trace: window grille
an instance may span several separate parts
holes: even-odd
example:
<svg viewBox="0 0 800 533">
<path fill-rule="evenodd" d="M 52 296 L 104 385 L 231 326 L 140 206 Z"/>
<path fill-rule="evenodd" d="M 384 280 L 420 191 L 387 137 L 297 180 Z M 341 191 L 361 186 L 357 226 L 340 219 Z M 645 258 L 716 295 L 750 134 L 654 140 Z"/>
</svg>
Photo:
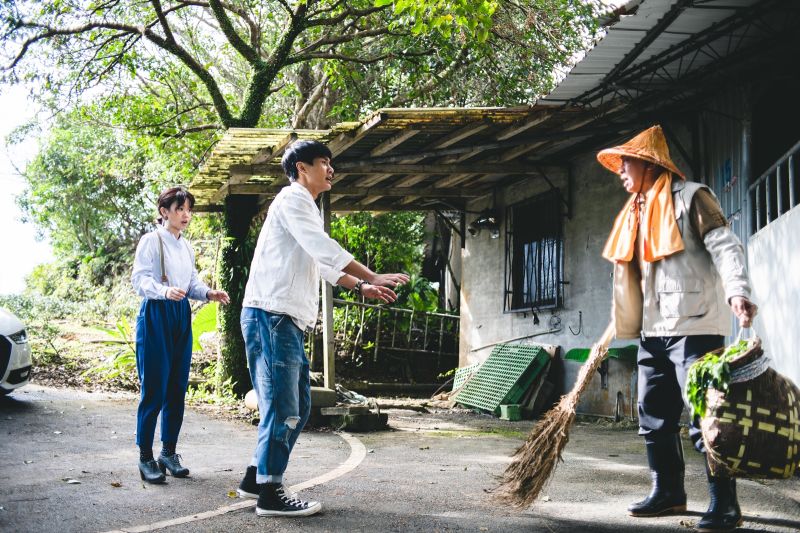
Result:
<svg viewBox="0 0 800 533">
<path fill-rule="evenodd" d="M 508 207 L 505 215 L 506 243 L 504 312 L 511 312 L 547 308 L 557 308 L 563 305 L 563 241 L 560 192 L 557 188 L 528 200 Z"/>
</svg>

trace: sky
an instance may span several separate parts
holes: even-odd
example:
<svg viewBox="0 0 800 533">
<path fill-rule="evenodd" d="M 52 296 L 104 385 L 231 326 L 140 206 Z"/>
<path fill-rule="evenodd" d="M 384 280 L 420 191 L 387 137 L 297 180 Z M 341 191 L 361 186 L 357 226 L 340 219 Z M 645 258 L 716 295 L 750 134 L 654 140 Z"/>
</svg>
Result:
<svg viewBox="0 0 800 533">
<path fill-rule="evenodd" d="M 52 249 L 47 241 L 37 241 L 35 226 L 21 222 L 22 215 L 14 199 L 24 191 L 24 181 L 15 170 L 15 166 L 21 169 L 36 154 L 36 140 L 28 139 L 25 143 L 9 147 L 5 145 L 6 138 L 12 130 L 35 116 L 36 108 L 27 98 L 27 89 L 17 86 L 4 86 L 0 92 L 0 108 L 3 117 L 0 121 L 0 252 L 4 256 L 0 263 L 0 294 L 13 294 L 21 292 L 24 287 L 24 279 L 36 265 L 52 261 Z"/>
</svg>

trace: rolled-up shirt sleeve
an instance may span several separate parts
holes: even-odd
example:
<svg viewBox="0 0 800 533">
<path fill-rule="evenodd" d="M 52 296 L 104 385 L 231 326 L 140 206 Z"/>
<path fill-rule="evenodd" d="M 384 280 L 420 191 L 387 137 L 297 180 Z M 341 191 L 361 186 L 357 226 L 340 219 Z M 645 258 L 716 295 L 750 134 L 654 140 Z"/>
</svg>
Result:
<svg viewBox="0 0 800 533">
<path fill-rule="evenodd" d="M 192 248 L 187 244 L 191 260 L 191 268 L 192 270 L 187 296 L 192 299 L 200 301 L 207 302 L 208 300 L 207 294 L 211 289 L 199 278 L 197 270 L 195 266 L 195 256 Z"/>
<path fill-rule="evenodd" d="M 330 268 L 323 264 L 319 264 L 319 268 L 321 277 L 331 285 L 336 286 L 338 282 L 345 274 L 344 272 L 335 270 Z"/>
<path fill-rule="evenodd" d="M 297 242 L 302 249 L 318 262 L 323 277 L 330 282 L 329 276 L 333 277 L 332 271 L 339 273 L 337 280 L 341 277 L 341 271 L 353 260 L 353 256 L 345 250 L 333 239 L 325 233 L 313 202 L 307 203 L 301 199 L 294 196 L 287 196 L 286 200 L 281 202 L 279 211 L 281 223 Z M 328 268 L 327 274 L 322 273 L 323 266 Z"/>
<path fill-rule="evenodd" d="M 137 246 L 131 279 L 133 287 L 137 294 L 145 298 L 152 299 L 166 299 L 166 294 L 167 286 L 158 282 L 153 276 L 154 264 L 158 257 L 155 247 L 156 236 L 152 234 L 147 234 L 141 238 Z"/>
</svg>

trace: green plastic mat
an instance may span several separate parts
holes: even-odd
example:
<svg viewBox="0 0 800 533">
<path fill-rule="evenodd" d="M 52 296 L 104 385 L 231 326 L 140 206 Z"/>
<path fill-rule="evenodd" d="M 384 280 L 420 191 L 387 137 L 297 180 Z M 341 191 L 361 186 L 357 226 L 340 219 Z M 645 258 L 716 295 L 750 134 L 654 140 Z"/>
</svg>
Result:
<svg viewBox="0 0 800 533">
<path fill-rule="evenodd" d="M 480 367 L 480 363 L 476 363 L 464 367 L 456 369 L 454 377 L 453 389 L 451 390 L 456 390 L 463 386 L 469 377 Z"/>
<path fill-rule="evenodd" d="M 616 348 L 610 348 L 608 351 L 608 357 L 616 358 L 630 362 L 637 362 L 638 346 L 634 345 L 628 345 L 628 346 Z M 580 362 L 584 362 L 587 360 L 591 350 L 586 348 L 577 348 L 569 350 L 565 355 L 564 359 Z"/>
<path fill-rule="evenodd" d="M 495 347 L 488 358 L 475 373 L 468 383 L 453 397 L 457 403 L 497 414 L 501 404 L 518 404 L 537 376 L 545 366 L 550 356 L 540 345 L 501 344 Z"/>
</svg>

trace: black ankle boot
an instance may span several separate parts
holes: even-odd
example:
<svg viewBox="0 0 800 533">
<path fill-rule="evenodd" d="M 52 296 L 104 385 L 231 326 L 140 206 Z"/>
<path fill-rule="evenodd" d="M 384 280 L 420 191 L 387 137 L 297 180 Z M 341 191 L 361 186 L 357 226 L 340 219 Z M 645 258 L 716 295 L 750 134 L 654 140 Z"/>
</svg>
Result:
<svg viewBox="0 0 800 533">
<path fill-rule="evenodd" d="M 168 471 L 173 477 L 180 478 L 187 477 L 190 472 L 188 468 L 184 467 L 181 463 L 181 458 L 180 454 L 175 453 L 169 456 L 159 455 L 158 464 L 162 473 L 164 474 Z"/>
<path fill-rule="evenodd" d="M 706 468 L 710 497 L 710 503 L 708 509 L 696 526 L 696 530 L 702 532 L 722 532 L 731 531 L 742 525 L 743 520 L 736 492 L 736 478 L 718 477 L 712 476 L 706 461 Z"/>
<path fill-rule="evenodd" d="M 645 436 L 648 461 L 650 467 L 652 480 L 652 488 L 650 493 L 644 500 L 631 504 L 628 508 L 629 515 L 637 517 L 649 517 L 686 511 L 686 494 L 684 488 L 684 463 L 682 447 L 679 434 L 651 434 Z"/>
<path fill-rule="evenodd" d="M 158 464 L 153 458 L 148 461 L 139 461 L 139 467 L 141 479 L 149 483 L 157 484 L 164 483 L 166 479 Z"/>
</svg>

